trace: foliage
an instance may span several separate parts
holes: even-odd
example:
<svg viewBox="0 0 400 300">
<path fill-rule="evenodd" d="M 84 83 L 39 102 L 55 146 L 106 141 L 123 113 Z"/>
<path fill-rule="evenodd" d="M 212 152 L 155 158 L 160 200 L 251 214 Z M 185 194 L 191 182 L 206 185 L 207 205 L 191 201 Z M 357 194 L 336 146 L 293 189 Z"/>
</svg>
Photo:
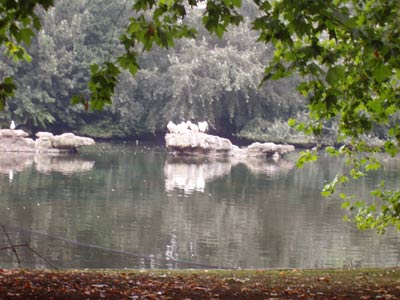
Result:
<svg viewBox="0 0 400 300">
<path fill-rule="evenodd" d="M 283 143 L 306 145 L 312 145 L 318 143 L 314 136 L 307 135 L 300 131 L 291 128 L 287 122 L 281 119 L 276 119 L 272 121 L 262 118 L 256 118 L 246 123 L 248 124 L 237 134 L 238 137 L 243 138 L 250 140 L 270 142 L 285 144 Z M 296 115 L 296 119 L 306 119 L 306 115 L 305 113 Z"/>
<path fill-rule="evenodd" d="M 40 29 L 41 25 L 38 15 L 35 12 L 35 8 L 40 6 L 47 9 L 53 5 L 53 0 L 31 0 L 23 1 L 23 3 L 13 0 L 2 0 L 0 3 L 0 45 L 4 47 L 4 52 L 9 56 L 15 60 L 24 60 L 29 62 L 31 59 L 22 44 L 29 45 L 34 35 L 34 30 Z M 14 95 L 15 85 L 12 77 L 6 76 L 8 77 L 0 78 L 2 81 L 0 84 L 0 110 L 4 109 L 7 98 Z"/>
<path fill-rule="evenodd" d="M 251 32 L 251 25 L 247 19 L 234 31 L 227 32 L 222 40 L 209 35 L 200 25 L 202 17 L 202 9 L 192 9 L 185 19 L 186 25 L 196 29 L 198 40 L 175 40 L 175 47 L 165 50 L 156 46 L 149 52 L 133 51 L 138 69 L 133 71 L 132 66 L 126 71 L 111 63 L 113 57 L 122 64 L 130 62 L 131 58 L 119 59 L 126 46 L 118 44 L 117 38 L 122 32 L 119 24 L 128 24 L 131 17 L 126 1 L 96 1 L 78 0 L 70 1 L 62 0 L 46 12 L 37 12 L 42 20 L 42 29 L 33 39 L 28 50 L 33 59 L 30 64 L 15 63 L 8 59 L 3 59 L 2 70 L 9 76 L 18 78 L 16 84 L 18 88 L 0 116 L 0 122 L 5 125 L 13 118 L 20 127 L 32 132 L 45 129 L 57 132 L 71 130 L 96 137 L 127 137 L 165 132 L 166 124 L 171 120 L 178 122 L 188 119 L 196 121 L 207 120 L 213 129 L 220 134 L 229 135 L 239 132 L 253 118 L 276 119 L 283 124 L 287 117 L 294 116 L 298 110 L 305 110 L 305 101 L 294 92 L 295 80 L 290 79 L 275 83 L 271 81 L 259 90 L 264 60 L 271 56 L 272 50 L 256 43 L 256 34 Z M 244 4 L 243 12 L 247 15 L 254 15 L 255 5 L 249 2 Z M 90 66 L 99 63 L 92 68 L 97 74 L 90 86 L 86 85 L 90 77 Z M 135 78 L 128 75 L 137 71 Z M 75 106 L 69 105 L 71 99 Z M 251 127 L 255 132 L 260 129 Z M 107 62 L 102 66 L 101 61 Z"/>
<path fill-rule="evenodd" d="M 270 79 L 278 79 L 296 74 L 306 79 L 298 85 L 298 90 L 309 100 L 310 121 L 296 124 L 297 128 L 307 133 L 322 135 L 325 123 L 337 124 L 338 132 L 338 141 L 346 145 L 335 153 L 348 156 L 349 174 L 337 178 L 357 178 L 364 176 L 364 172 L 375 168 L 375 159 L 367 154 L 378 151 L 377 147 L 368 145 L 364 138 L 379 124 L 384 126 L 384 150 L 394 157 L 399 152 L 400 130 L 398 124 L 390 121 L 399 113 L 399 71 L 400 33 L 398 29 L 400 24 L 400 4 L 394 0 L 374 1 L 326 0 L 308 1 L 265 1 L 255 0 L 259 13 L 252 22 L 253 27 L 259 34 L 258 41 L 267 45 L 274 44 L 274 55 L 265 70 L 264 82 Z M 140 43 L 145 50 L 150 50 L 155 42 L 160 46 L 169 47 L 173 45 L 173 38 L 192 37 L 196 32 L 187 27 L 184 22 L 188 7 L 182 1 L 160 2 L 156 4 L 151 1 L 141 0 L 132 7 L 139 17 L 131 18 L 123 37 L 126 53 L 118 58 L 127 58 L 134 51 Z M 220 37 L 227 31 L 228 25 L 237 25 L 245 20 L 238 10 L 241 5 L 240 1 L 207 1 L 202 20 L 208 31 Z M 400 212 L 393 205 L 400 201 L 398 192 L 376 193 L 372 195 L 381 199 L 383 203 L 389 202 L 392 206 L 380 206 L 374 205 L 361 209 L 355 220 L 360 226 L 380 229 L 390 223 L 400 227 Z M 347 182 L 340 179 L 332 182 L 325 187 L 323 194 L 328 197 L 334 192 L 337 184 Z M 314 159 L 317 155 L 305 153 L 302 157 L 305 161 Z M 198 6 L 198 1 L 189 1 L 189 6 Z M 390 215 L 384 212 L 390 211 Z"/>
<path fill-rule="evenodd" d="M 338 176 L 324 188 L 323 195 L 328 196 L 334 192 L 337 184 L 345 183 L 349 177 L 356 179 L 379 167 L 378 161 L 367 153 L 379 151 L 377 147 L 369 145 L 365 136 L 379 124 L 384 125 L 385 151 L 393 157 L 398 153 L 400 137 L 397 124 L 391 121 L 399 112 L 399 49 L 400 35 L 397 29 L 399 25 L 399 1 L 376 1 L 300 1 L 283 1 L 270 3 L 260 2 L 259 7 L 266 14 L 254 21 L 254 28 L 260 31 L 260 40 L 274 43 L 276 48 L 274 58 L 266 70 L 265 81 L 271 78 L 275 79 L 295 73 L 307 76 L 307 80 L 298 86 L 298 90 L 309 99 L 311 122 L 299 124 L 300 129 L 319 135 L 325 122 L 333 120 L 338 124 L 338 141 L 346 144 L 338 151 L 328 150 L 332 155 L 344 155 L 348 157 L 348 174 Z M 354 220 L 360 228 L 375 228 L 381 232 L 389 223 L 400 229 L 400 212 L 397 208 L 400 198 L 399 191 L 383 191 L 379 189 L 370 193 L 382 202 L 368 205 L 364 202 L 351 203 L 346 195 L 345 206 L 357 210 Z"/>
</svg>

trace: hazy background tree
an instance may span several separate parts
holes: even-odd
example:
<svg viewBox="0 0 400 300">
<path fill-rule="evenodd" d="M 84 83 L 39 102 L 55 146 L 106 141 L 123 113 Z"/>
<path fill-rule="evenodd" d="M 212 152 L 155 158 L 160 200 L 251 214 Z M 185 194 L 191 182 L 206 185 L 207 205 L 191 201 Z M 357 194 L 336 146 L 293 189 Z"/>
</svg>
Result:
<svg viewBox="0 0 400 300">
<path fill-rule="evenodd" d="M 305 102 L 294 89 L 297 81 L 293 79 L 270 82 L 259 88 L 265 62 L 271 58 L 273 48 L 256 43 L 257 35 L 253 32 L 249 21 L 226 34 L 223 39 L 211 36 L 201 27 L 202 9 L 194 9 L 186 21 L 199 31 L 197 40 L 178 40 L 174 47 L 167 50 L 157 47 L 150 52 L 143 52 L 139 59 L 141 68 L 134 79 L 126 73 L 122 73 L 111 106 L 105 106 L 103 111 L 85 111 L 84 105 L 72 106 L 69 102 L 74 95 L 81 95 L 84 101 L 89 100 L 90 92 L 87 87 L 90 76 L 90 64 L 104 61 L 122 52 L 118 40 L 122 27 L 128 23 L 129 12 L 126 1 L 94 1 L 80 0 L 70 1 L 60 0 L 47 12 L 41 11 L 42 28 L 33 39 L 27 51 L 33 57 L 30 64 L 15 62 L 4 56 L 2 69 L 14 78 L 18 87 L 13 98 L 7 104 L 5 113 L 1 113 L 1 123 L 6 127 L 12 118 L 22 127 L 33 133 L 40 130 L 49 130 L 57 132 L 69 130 L 96 137 L 131 137 L 164 133 L 169 120 L 177 122 L 188 120 L 196 121 L 207 120 L 215 133 L 228 136 L 238 136 L 256 140 L 282 141 L 283 131 L 285 140 L 299 135 L 287 126 L 287 119 L 305 113 Z M 243 10 L 249 16 L 256 13 L 256 6 L 247 1 Z M 302 142 L 307 139 L 303 136 L 296 142 Z"/>
</svg>

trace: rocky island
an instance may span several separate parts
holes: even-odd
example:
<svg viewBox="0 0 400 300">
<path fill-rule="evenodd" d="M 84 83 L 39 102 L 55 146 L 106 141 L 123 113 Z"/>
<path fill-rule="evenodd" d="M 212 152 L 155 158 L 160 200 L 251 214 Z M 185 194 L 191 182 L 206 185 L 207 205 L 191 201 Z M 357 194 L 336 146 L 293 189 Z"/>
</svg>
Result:
<svg viewBox="0 0 400 300">
<path fill-rule="evenodd" d="M 280 145 L 272 143 L 261 143 L 257 142 L 250 145 L 248 147 L 242 148 L 232 144 L 230 140 L 205 133 L 208 126 L 200 126 L 203 122 L 199 122 L 199 126 L 189 122 L 183 122 L 177 125 L 172 122 L 167 125 L 169 132 L 165 135 L 166 146 L 168 149 L 179 155 L 199 155 L 203 154 L 208 155 L 226 156 L 233 157 L 261 157 L 278 159 L 286 154 L 295 150 L 294 145 Z"/>
<path fill-rule="evenodd" d="M 77 136 L 72 133 L 64 133 L 60 135 L 54 135 L 48 132 L 38 132 L 36 135 L 36 140 L 28 137 L 29 135 L 25 131 L 18 129 L 0 129 L 0 152 L 23 152 L 46 153 L 52 153 L 56 154 L 61 153 L 67 153 L 76 152 L 78 147 L 83 146 L 94 145 L 95 141 L 90 138 Z"/>
</svg>

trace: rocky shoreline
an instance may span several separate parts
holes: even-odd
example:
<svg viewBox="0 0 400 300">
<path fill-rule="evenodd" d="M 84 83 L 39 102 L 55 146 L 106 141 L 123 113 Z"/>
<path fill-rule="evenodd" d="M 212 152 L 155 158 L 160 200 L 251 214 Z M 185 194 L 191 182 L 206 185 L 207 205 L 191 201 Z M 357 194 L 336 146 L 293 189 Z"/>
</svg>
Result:
<svg viewBox="0 0 400 300">
<path fill-rule="evenodd" d="M 0 152 L 23 152 L 46 153 L 52 153 L 56 154 L 61 153 L 71 153 L 76 152 L 78 147 L 94 145 L 96 143 L 93 139 L 85 137 L 77 136 L 72 133 L 64 133 L 60 135 L 54 135 L 49 132 L 38 132 L 36 135 L 36 140 L 28 137 L 28 133 L 22 130 L 4 129 L 0 129 Z"/>
<path fill-rule="evenodd" d="M 292 145 L 269 143 L 262 143 L 256 142 L 244 148 L 241 148 L 232 144 L 230 140 L 216 136 L 207 134 L 203 132 L 193 131 L 188 131 L 183 133 L 175 133 L 171 132 L 166 134 L 165 139 L 167 149 L 178 155 L 206 155 L 217 156 L 240 157 L 242 158 L 247 157 L 261 157 L 278 159 L 290 152 L 295 151 L 295 147 Z"/>
</svg>

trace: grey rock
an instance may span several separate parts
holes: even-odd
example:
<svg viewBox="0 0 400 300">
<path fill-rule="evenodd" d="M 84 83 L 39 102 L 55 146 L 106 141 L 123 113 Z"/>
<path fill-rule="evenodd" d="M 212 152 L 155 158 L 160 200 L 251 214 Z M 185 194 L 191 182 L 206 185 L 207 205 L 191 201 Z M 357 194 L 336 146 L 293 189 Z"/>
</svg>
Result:
<svg viewBox="0 0 400 300">
<path fill-rule="evenodd" d="M 215 154 L 220 155 L 224 155 L 234 157 L 240 157 L 244 158 L 249 157 L 262 157 L 278 159 L 290 152 L 295 151 L 295 147 L 291 145 L 280 145 L 272 143 L 254 143 L 245 148 L 240 148 L 237 146 L 232 144 L 228 139 L 192 130 L 190 130 L 180 133 L 171 132 L 166 134 L 165 139 L 167 148 L 177 154 L 184 154 L 197 155 L 202 154 L 211 155 Z"/>
<path fill-rule="evenodd" d="M 248 156 L 262 156 L 271 157 L 275 154 L 282 156 L 290 152 L 291 152 L 295 151 L 295 147 L 291 145 L 280 145 L 272 143 L 261 143 L 257 142 L 252 144 L 247 147 L 247 152 Z"/>
<path fill-rule="evenodd" d="M 86 146 L 90 146 L 95 144 L 95 142 L 92 138 L 82 137 L 76 136 L 75 139 L 75 147 Z"/>
<path fill-rule="evenodd" d="M 5 137 L 10 137 L 8 138 L 17 137 L 27 137 L 28 135 L 25 131 L 18 129 L 19 130 L 3 129 L 1 130 L 0 131 L 0 136 Z"/>
<path fill-rule="evenodd" d="M 232 147 L 232 143 L 227 139 L 216 136 L 194 131 L 189 131 L 189 132 L 180 134 L 178 133 L 167 133 L 165 137 L 166 145 L 167 148 L 174 151 L 190 153 L 230 153 Z"/>
<path fill-rule="evenodd" d="M 51 140 L 54 148 L 68 149 L 73 149 L 75 148 L 76 136 L 72 133 L 66 133 L 56 136 L 54 136 Z"/>
<path fill-rule="evenodd" d="M 37 132 L 36 135 L 37 138 L 42 139 L 46 139 L 51 140 L 51 137 L 52 139 L 54 135 L 52 133 L 48 132 Z"/>
<path fill-rule="evenodd" d="M 76 152 L 77 147 L 93 145 L 96 143 L 93 139 L 84 137 L 76 136 L 72 133 L 66 133 L 55 136 L 51 133 L 47 132 L 38 132 L 36 135 L 37 139 L 35 140 L 27 138 L 28 134 L 22 130 L 0 129 L 0 151 L 5 152 L 27 152 L 50 153 Z"/>
</svg>

